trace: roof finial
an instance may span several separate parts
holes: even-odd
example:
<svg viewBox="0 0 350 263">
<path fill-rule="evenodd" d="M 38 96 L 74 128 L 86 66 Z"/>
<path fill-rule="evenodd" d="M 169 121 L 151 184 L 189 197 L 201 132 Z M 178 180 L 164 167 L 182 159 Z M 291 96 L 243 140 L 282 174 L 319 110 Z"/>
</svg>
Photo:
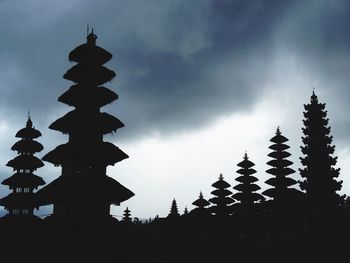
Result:
<svg viewBox="0 0 350 263">
<path fill-rule="evenodd" d="M 247 150 L 246 150 L 244 155 L 244 159 L 246 160 L 250 159 L 248 157 Z"/>
<path fill-rule="evenodd" d="M 94 34 L 94 30 L 95 29 L 91 28 L 91 32 L 89 34 L 88 32 L 87 38 L 87 42 L 88 44 L 92 44 L 95 45 L 96 43 L 97 36 Z"/>
<path fill-rule="evenodd" d="M 32 127 L 31 115 L 30 114 L 30 109 L 28 109 L 28 119 L 26 125 L 26 127 Z"/>
<path fill-rule="evenodd" d="M 311 104 L 313 102 L 317 103 L 318 101 L 318 99 L 315 93 L 315 87 L 313 87 L 313 90 L 312 95 L 310 99 Z"/>
<path fill-rule="evenodd" d="M 276 131 L 276 135 L 280 135 L 281 134 L 280 127 L 281 126 L 278 126 Z"/>
<path fill-rule="evenodd" d="M 89 34 L 89 23 L 87 23 L 87 32 L 86 36 L 90 35 Z"/>
</svg>

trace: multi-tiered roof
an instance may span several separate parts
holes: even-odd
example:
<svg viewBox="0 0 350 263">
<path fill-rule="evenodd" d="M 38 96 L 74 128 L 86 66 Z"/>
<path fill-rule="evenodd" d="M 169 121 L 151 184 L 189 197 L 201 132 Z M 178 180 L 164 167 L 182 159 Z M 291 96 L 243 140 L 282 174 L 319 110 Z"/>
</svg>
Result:
<svg viewBox="0 0 350 263">
<path fill-rule="evenodd" d="M 214 205 L 210 207 L 210 211 L 214 214 L 220 216 L 225 216 L 230 214 L 232 209 L 230 205 L 235 201 L 229 196 L 233 193 L 228 189 L 231 185 L 225 181 L 223 175 L 221 174 L 220 173 L 219 180 L 211 185 L 215 188 L 217 188 L 210 193 L 214 195 L 215 196 L 208 200 Z"/>
<path fill-rule="evenodd" d="M 33 155 L 43 150 L 43 146 L 38 142 L 35 139 L 41 136 L 41 133 L 33 127 L 33 123 L 29 117 L 25 127 L 18 131 L 15 136 L 21 139 L 12 146 L 11 150 L 16 151 L 19 155 L 8 162 L 7 166 L 12 167 L 15 172 L 12 176 L 4 180 L 2 184 L 9 186 L 12 191 L 9 195 L 1 199 L 0 200 L 0 205 L 4 206 L 9 212 L 9 216 L 32 216 L 34 208 L 38 208 L 38 204 L 35 197 L 33 190 L 38 188 L 38 186 L 45 184 L 44 180 L 40 177 L 34 174 L 33 172 L 44 165 L 42 161 Z"/>
<path fill-rule="evenodd" d="M 342 181 L 335 179 L 339 177 L 340 169 L 335 167 L 337 161 L 337 157 L 333 155 L 335 151 L 335 146 L 331 144 L 333 138 L 330 134 L 330 128 L 328 124 L 327 112 L 325 109 L 325 103 L 320 103 L 315 93 L 313 92 L 309 104 L 304 105 L 304 124 L 302 141 L 304 145 L 301 149 L 304 156 L 300 158 L 303 166 L 300 170 L 300 174 L 305 180 L 300 183 L 300 188 L 306 191 L 306 198 L 310 203 L 311 207 L 319 209 L 337 207 L 343 202 L 343 198 L 337 192 L 342 188 Z"/>
<path fill-rule="evenodd" d="M 207 208 L 206 207 L 210 205 L 210 202 L 205 199 L 202 193 L 203 192 L 200 192 L 199 197 L 200 198 L 196 199 L 192 204 L 197 207 L 195 208 L 191 211 L 191 214 L 205 215 L 209 215 L 210 214 Z"/>
<path fill-rule="evenodd" d="M 51 124 L 49 128 L 70 135 L 67 143 L 60 145 L 43 157 L 42 159 L 62 168 L 62 175 L 44 188 L 38 193 L 43 204 L 54 204 L 54 215 L 65 217 L 80 216 L 95 217 L 108 216 L 111 204 L 118 205 L 134 195 L 131 191 L 106 174 L 106 167 L 126 159 L 129 156 L 113 144 L 103 140 L 103 135 L 114 132 L 125 126 L 121 121 L 108 113 L 101 112 L 100 108 L 116 100 L 118 95 L 102 85 L 115 77 L 115 72 L 103 66 L 113 56 L 107 51 L 96 45 L 97 36 L 92 31 L 87 37 L 87 42 L 74 49 L 69 55 L 69 60 L 77 63 L 64 74 L 64 78 L 75 83 L 64 93 L 59 97 L 59 101 L 75 108 Z"/>
<path fill-rule="evenodd" d="M 302 197 L 302 193 L 294 188 L 291 187 L 296 185 L 297 181 L 290 177 L 295 171 L 289 167 L 294 163 L 287 159 L 291 154 L 287 151 L 290 147 L 285 143 L 289 140 L 281 134 L 281 132 L 278 126 L 275 136 L 270 139 L 273 144 L 269 148 L 273 151 L 267 155 L 273 159 L 267 162 L 267 164 L 272 167 L 265 172 L 274 176 L 265 181 L 265 183 L 273 187 L 264 191 L 263 194 L 272 198 L 275 207 L 282 208 L 286 208 L 291 206 L 297 200 Z"/>
<path fill-rule="evenodd" d="M 239 182 L 236 186 L 232 187 L 239 192 L 232 195 L 232 197 L 238 201 L 237 207 L 244 211 L 252 209 L 255 202 L 264 200 L 263 196 L 256 192 L 261 188 L 256 184 L 254 183 L 258 181 L 258 179 L 252 175 L 257 171 L 252 168 L 255 164 L 249 160 L 247 153 L 245 153 L 243 160 L 236 165 L 240 167 L 236 172 L 241 175 L 234 179 Z"/>
</svg>

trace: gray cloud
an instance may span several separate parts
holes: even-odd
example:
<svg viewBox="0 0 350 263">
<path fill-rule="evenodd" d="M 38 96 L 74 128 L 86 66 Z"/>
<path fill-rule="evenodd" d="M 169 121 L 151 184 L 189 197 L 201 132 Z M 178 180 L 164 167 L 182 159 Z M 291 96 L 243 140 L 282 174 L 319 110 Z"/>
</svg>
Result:
<svg viewBox="0 0 350 263">
<path fill-rule="evenodd" d="M 349 39 L 346 29 L 349 18 L 347 14 L 349 4 L 345 1 L 246 1 L 157 1 L 121 1 L 70 1 L 70 3 L 38 1 L 19 4 L 4 0 L 0 6 L 0 31 L 2 35 L 0 65 L 3 70 L 0 79 L 2 117 L 10 122 L 22 120 L 29 107 L 36 119 L 37 126 L 46 128 L 51 122 L 69 109 L 55 100 L 72 84 L 62 79 L 64 72 L 71 66 L 67 58 L 68 52 L 84 41 L 86 23 L 93 25 L 98 36 L 98 44 L 110 51 L 115 56 L 108 66 L 117 72 L 117 79 L 106 85 L 120 93 L 120 100 L 105 109 L 116 115 L 128 126 L 120 132 L 120 136 L 126 140 L 154 132 L 166 133 L 208 125 L 219 116 L 237 111 L 248 110 L 257 102 L 263 91 L 263 86 L 267 82 L 271 65 L 279 48 L 287 49 L 294 53 L 301 66 L 311 72 L 310 77 L 322 83 L 321 87 L 332 85 L 333 89 L 347 92 L 348 74 L 342 74 L 348 69 Z M 345 118 L 338 115 L 337 122 L 347 125 Z M 346 96 L 341 96 L 344 104 Z"/>
</svg>

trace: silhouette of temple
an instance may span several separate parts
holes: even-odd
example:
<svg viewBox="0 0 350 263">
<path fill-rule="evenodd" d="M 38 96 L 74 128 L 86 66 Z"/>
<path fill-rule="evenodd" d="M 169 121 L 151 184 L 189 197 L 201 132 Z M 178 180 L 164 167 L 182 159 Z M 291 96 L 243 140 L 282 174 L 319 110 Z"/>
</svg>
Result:
<svg viewBox="0 0 350 263">
<path fill-rule="evenodd" d="M 265 171 L 273 177 L 264 182 L 272 187 L 264 191 L 263 194 L 273 199 L 275 208 L 286 208 L 292 205 L 303 197 L 303 193 L 291 187 L 297 185 L 297 181 L 290 177 L 295 172 L 290 166 L 294 163 L 286 158 L 292 155 L 286 150 L 290 148 L 286 143 L 288 139 L 282 135 L 279 126 L 276 131 L 275 136 L 270 139 L 273 144 L 268 147 L 273 151 L 267 155 L 273 159 L 267 162 L 267 164 L 272 167 Z"/>
<path fill-rule="evenodd" d="M 230 197 L 228 197 L 232 194 L 231 190 L 226 189 L 231 186 L 230 184 L 225 181 L 223 176 L 224 175 L 220 174 L 219 178 L 216 182 L 212 184 L 212 187 L 217 188 L 210 193 L 215 196 L 208 200 L 214 204 L 209 208 L 210 212 L 218 216 L 226 216 L 230 214 L 232 212 L 230 204 L 234 202 L 235 200 Z"/>
<path fill-rule="evenodd" d="M 260 194 L 256 192 L 261 188 L 257 184 L 253 183 L 259 180 L 251 174 L 256 173 L 256 170 L 252 168 L 255 164 L 249 160 L 247 153 L 245 153 L 243 160 L 236 165 L 240 167 L 236 172 L 241 175 L 234 179 L 239 182 L 236 186 L 232 187 L 239 192 L 233 194 L 232 197 L 240 202 L 234 205 L 239 208 L 240 211 L 244 212 L 248 212 L 252 210 L 255 202 L 264 200 L 264 197 Z"/>
<path fill-rule="evenodd" d="M 210 202 L 205 199 L 201 191 L 200 192 L 198 200 L 197 198 L 192 204 L 197 207 L 195 208 L 191 211 L 191 214 L 202 215 L 208 215 L 210 214 L 207 208 L 210 204 Z"/>
<path fill-rule="evenodd" d="M 168 215 L 168 218 L 175 218 L 180 216 L 179 212 L 178 211 L 177 203 L 175 199 L 176 198 L 174 198 L 171 205 L 170 211 Z"/>
<path fill-rule="evenodd" d="M 132 221 L 131 214 L 131 212 L 128 208 L 128 206 L 124 211 L 122 221 L 129 223 Z"/>
<path fill-rule="evenodd" d="M 300 183 L 300 188 L 306 191 L 306 197 L 310 205 L 314 208 L 327 208 L 339 206 L 343 201 L 337 192 L 341 189 L 342 181 L 337 181 L 336 179 L 339 175 L 340 169 L 334 167 L 337 161 L 337 157 L 333 157 L 335 146 L 331 145 L 332 139 L 328 125 L 327 111 L 325 109 L 325 103 L 320 103 L 314 91 L 313 92 L 309 104 L 304 105 L 304 115 L 305 119 L 303 120 L 304 126 L 303 131 L 304 135 L 302 139 L 304 146 L 300 146 L 304 157 L 300 158 L 303 168 L 299 169 L 301 175 L 305 180 Z"/>
<path fill-rule="evenodd" d="M 12 176 L 6 179 L 1 184 L 6 185 L 13 191 L 9 195 L 1 199 L 0 200 L 0 205 L 5 207 L 5 209 L 9 211 L 8 216 L 21 217 L 33 216 L 33 209 L 39 207 L 35 194 L 33 190 L 38 188 L 38 186 L 45 184 L 44 180 L 40 177 L 32 173 L 39 168 L 44 166 L 44 163 L 33 154 L 43 151 L 43 145 L 33 139 L 35 139 L 41 136 L 41 132 L 34 128 L 29 115 L 26 126 L 18 131 L 14 137 L 22 138 L 14 144 L 11 149 L 12 150 L 17 152 L 18 156 L 8 162 L 6 165 L 13 168 L 15 172 Z"/>
<path fill-rule="evenodd" d="M 110 204 L 117 205 L 135 195 L 131 191 L 106 174 L 106 167 L 118 163 L 129 156 L 113 144 L 103 140 L 103 135 L 114 132 L 125 126 L 120 120 L 105 112 L 101 112 L 100 108 L 116 100 L 118 95 L 102 85 L 115 77 L 115 72 L 103 66 L 113 57 L 108 51 L 96 45 L 97 36 L 92 31 L 87 37 L 87 42 L 79 46 L 69 53 L 69 60 L 78 63 L 65 73 L 63 77 L 75 83 L 64 93 L 57 100 L 75 108 L 51 124 L 49 128 L 63 133 L 69 136 L 68 142 L 59 146 L 44 156 L 43 160 L 62 167 L 62 172 L 59 177 L 38 192 L 38 197 L 42 205 L 49 204 L 54 204 L 53 216 L 57 218 L 81 218 L 85 217 L 99 219 L 110 216 Z"/>
</svg>

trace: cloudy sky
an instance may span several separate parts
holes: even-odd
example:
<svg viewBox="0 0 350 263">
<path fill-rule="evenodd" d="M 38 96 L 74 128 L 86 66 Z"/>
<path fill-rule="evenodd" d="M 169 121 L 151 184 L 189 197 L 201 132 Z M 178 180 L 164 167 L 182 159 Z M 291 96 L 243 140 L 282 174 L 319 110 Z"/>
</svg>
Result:
<svg viewBox="0 0 350 263">
<path fill-rule="evenodd" d="M 106 137 L 126 152 L 131 157 L 108 169 L 108 174 L 137 194 L 131 199 L 112 209 L 112 214 L 119 216 L 127 205 L 134 216 L 141 218 L 167 215 L 172 199 L 176 198 L 181 213 L 186 206 L 190 210 L 201 189 L 206 198 L 210 197 L 211 185 L 221 173 L 231 185 L 235 185 L 237 165 L 246 150 L 256 166 L 261 187 L 265 188 L 269 141 L 278 125 L 289 140 L 295 171 L 299 166 L 303 104 L 308 103 L 314 87 L 321 102 L 326 102 L 331 127 L 343 184 L 342 193 L 350 195 L 350 117 L 349 91 L 350 75 L 350 35 L 347 28 L 350 23 L 350 2 L 343 0 L 274 1 L 216 0 L 151 0 L 51 1 L 37 0 L 19 1 L 1 0 L 0 5 L 0 139 L 0 177 L 4 179 L 13 173 L 5 163 L 16 155 L 10 151 L 16 131 L 24 126 L 29 108 L 35 125 L 44 134 L 40 139 L 45 148 L 39 157 L 66 141 L 68 137 L 46 128 L 55 120 L 72 109 L 56 100 L 72 84 L 61 77 L 72 65 L 68 60 L 68 53 L 78 45 L 85 42 L 87 22 L 93 27 L 98 37 L 97 43 L 115 56 L 106 66 L 117 72 L 117 78 L 105 85 L 119 94 L 119 100 L 103 109 L 121 119 L 127 126 L 115 134 Z M 60 169 L 48 163 L 36 173 L 49 183 L 60 175 Z M 43 216 L 52 211 L 48 208 L 39 210 L 37 214 Z M 0 193 L 4 196 L 10 191 L 4 186 L 0 186 Z M 293 178 L 300 179 L 297 172 Z"/>
</svg>

